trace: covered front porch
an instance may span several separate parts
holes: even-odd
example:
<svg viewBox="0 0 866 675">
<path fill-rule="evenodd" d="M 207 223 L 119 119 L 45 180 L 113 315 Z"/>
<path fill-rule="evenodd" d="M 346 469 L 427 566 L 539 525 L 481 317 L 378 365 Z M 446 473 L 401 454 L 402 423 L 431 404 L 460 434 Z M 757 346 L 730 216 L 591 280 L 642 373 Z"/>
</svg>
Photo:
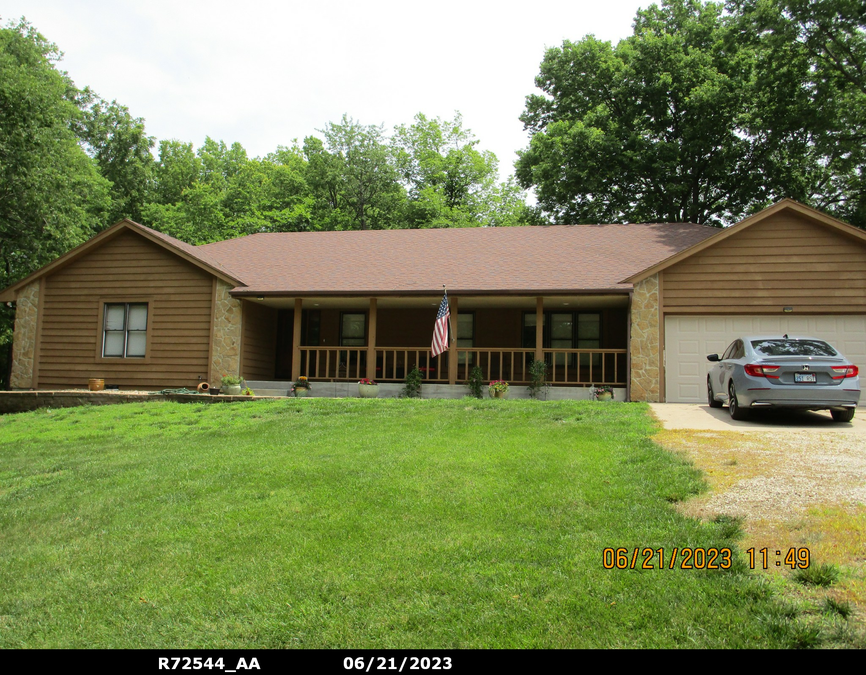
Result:
<svg viewBox="0 0 866 675">
<path fill-rule="evenodd" d="M 293 382 L 303 375 L 315 382 L 356 382 L 364 377 L 382 383 L 402 383 L 413 368 L 418 366 L 424 383 L 439 385 L 463 385 L 477 365 L 485 382 L 501 379 L 518 386 L 530 383 L 530 364 L 537 360 L 547 363 L 547 383 L 557 387 L 585 387 L 604 384 L 625 389 L 628 383 L 629 293 L 532 296 L 450 295 L 451 326 L 457 342 L 450 342 L 450 350 L 434 358 L 429 349 L 440 296 L 316 297 L 244 297 L 240 372 L 249 381 Z"/>
</svg>

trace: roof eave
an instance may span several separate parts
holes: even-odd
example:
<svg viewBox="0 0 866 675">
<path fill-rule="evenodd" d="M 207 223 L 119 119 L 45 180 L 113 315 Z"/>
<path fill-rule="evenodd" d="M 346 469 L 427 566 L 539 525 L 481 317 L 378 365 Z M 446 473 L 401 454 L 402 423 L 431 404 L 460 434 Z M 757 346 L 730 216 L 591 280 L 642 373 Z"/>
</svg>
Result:
<svg viewBox="0 0 866 675">
<path fill-rule="evenodd" d="M 376 297 L 429 296 L 442 294 L 442 289 L 412 290 L 385 290 L 377 289 L 355 290 L 257 290 L 245 287 L 232 289 L 230 295 L 237 298 L 252 297 L 272 298 L 277 297 Z M 454 296 L 538 296 L 561 295 L 608 295 L 617 294 L 628 295 L 632 290 L 631 285 L 626 286 L 586 289 L 464 289 L 456 288 L 448 289 L 448 293 Z"/>
</svg>

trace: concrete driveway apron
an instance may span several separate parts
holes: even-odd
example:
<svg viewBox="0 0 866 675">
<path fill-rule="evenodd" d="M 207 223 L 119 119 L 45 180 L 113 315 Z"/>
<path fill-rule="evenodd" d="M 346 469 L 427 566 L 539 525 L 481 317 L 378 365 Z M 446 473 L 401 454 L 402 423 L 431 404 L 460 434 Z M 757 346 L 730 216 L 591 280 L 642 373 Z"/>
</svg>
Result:
<svg viewBox="0 0 866 675">
<path fill-rule="evenodd" d="M 788 432 L 803 432 L 833 434 L 852 434 L 866 438 L 866 409 L 859 408 L 851 423 L 838 423 L 833 421 L 828 411 L 767 410 L 753 411 L 751 419 L 743 421 L 735 421 L 730 418 L 727 408 L 715 409 L 706 405 L 673 403 L 650 403 L 651 410 L 666 430 L 678 429 L 745 432 L 754 431 L 765 433 L 769 429 Z"/>
</svg>

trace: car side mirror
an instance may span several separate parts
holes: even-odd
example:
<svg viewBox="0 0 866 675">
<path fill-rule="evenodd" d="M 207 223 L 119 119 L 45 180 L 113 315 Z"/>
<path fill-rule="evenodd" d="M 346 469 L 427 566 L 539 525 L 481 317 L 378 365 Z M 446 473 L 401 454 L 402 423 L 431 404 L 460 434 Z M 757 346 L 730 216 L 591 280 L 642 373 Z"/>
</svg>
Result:
<svg viewBox="0 0 866 675">
<path fill-rule="evenodd" d="M 707 356 L 707 360 L 711 362 L 716 362 L 720 361 L 719 355 L 717 354 L 712 354 Z"/>
</svg>

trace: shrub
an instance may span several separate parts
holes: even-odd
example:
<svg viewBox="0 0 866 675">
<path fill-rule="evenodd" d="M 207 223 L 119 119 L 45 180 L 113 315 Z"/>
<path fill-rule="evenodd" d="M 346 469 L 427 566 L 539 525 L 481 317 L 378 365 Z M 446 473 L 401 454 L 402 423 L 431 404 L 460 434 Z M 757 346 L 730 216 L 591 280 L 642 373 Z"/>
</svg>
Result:
<svg viewBox="0 0 866 675">
<path fill-rule="evenodd" d="M 541 394 L 546 392 L 550 385 L 546 382 L 547 368 L 547 364 L 541 360 L 534 360 L 530 365 L 529 369 L 530 379 L 528 390 L 530 398 L 537 399 Z"/>
<path fill-rule="evenodd" d="M 483 398 L 483 374 L 482 370 L 478 365 L 472 368 L 466 384 L 469 389 L 472 396 L 479 399 Z"/>
<path fill-rule="evenodd" d="M 412 398 L 421 398 L 422 374 L 417 365 L 416 364 L 406 377 L 405 381 L 405 385 L 402 392 L 405 397 Z"/>
</svg>

